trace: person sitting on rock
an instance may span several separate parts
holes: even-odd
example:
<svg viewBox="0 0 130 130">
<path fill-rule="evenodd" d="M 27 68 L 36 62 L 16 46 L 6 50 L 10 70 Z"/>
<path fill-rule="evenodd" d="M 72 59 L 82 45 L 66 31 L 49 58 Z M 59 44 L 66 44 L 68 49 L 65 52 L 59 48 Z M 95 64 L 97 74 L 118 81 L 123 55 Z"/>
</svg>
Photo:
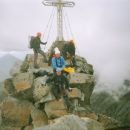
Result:
<svg viewBox="0 0 130 130">
<path fill-rule="evenodd" d="M 71 40 L 65 44 L 63 48 L 63 54 L 65 58 L 65 59 L 69 59 L 70 61 L 71 68 L 72 67 L 76 67 L 75 53 L 75 49 L 76 51 L 75 46 L 75 45 L 73 40 Z"/>
<path fill-rule="evenodd" d="M 39 32 L 35 35 L 37 36 L 33 39 L 32 44 L 31 46 L 34 52 L 34 67 L 36 68 L 39 66 L 37 65 L 38 53 L 39 53 L 44 57 L 44 61 L 47 62 L 47 59 L 45 54 L 41 49 L 40 44 L 46 45 L 47 43 L 48 42 L 43 43 L 40 39 L 42 34 Z"/>
<path fill-rule="evenodd" d="M 60 54 L 60 52 L 58 48 L 56 48 L 55 51 L 55 57 L 52 58 L 52 65 L 54 72 L 55 73 L 58 68 L 61 72 L 63 69 L 64 69 L 66 64 L 64 59 Z"/>
<path fill-rule="evenodd" d="M 60 69 L 56 69 L 56 74 L 53 74 L 53 76 L 49 77 L 46 82 L 47 84 L 52 82 L 53 84 L 52 91 L 57 100 L 58 100 L 62 97 L 60 96 L 63 96 L 65 103 L 66 104 L 68 109 L 73 109 L 72 103 L 70 101 L 68 97 L 67 90 L 69 91 L 73 91 L 72 90 L 70 87 L 68 79 L 67 80 L 66 76 L 63 75 Z"/>
</svg>

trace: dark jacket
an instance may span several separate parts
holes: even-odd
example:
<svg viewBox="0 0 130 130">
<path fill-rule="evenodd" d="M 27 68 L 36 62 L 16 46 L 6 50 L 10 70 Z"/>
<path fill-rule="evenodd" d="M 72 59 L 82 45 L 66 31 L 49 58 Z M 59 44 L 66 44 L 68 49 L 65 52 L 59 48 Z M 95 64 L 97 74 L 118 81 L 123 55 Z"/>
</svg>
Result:
<svg viewBox="0 0 130 130">
<path fill-rule="evenodd" d="M 39 37 L 35 37 L 33 40 L 32 44 L 32 48 L 35 49 L 40 49 L 40 44 L 41 44 L 45 45 L 46 43 L 41 42 L 41 41 Z"/>
<path fill-rule="evenodd" d="M 48 83 L 53 82 L 55 87 L 62 86 L 62 88 L 65 84 L 65 88 L 68 89 L 69 89 L 70 85 L 69 87 L 69 82 L 67 78 L 63 75 L 60 76 L 54 75 L 52 76 L 51 77 L 47 79 L 46 83 Z"/>
<path fill-rule="evenodd" d="M 67 58 L 67 54 L 68 52 L 71 56 L 75 56 L 75 45 L 72 43 L 68 43 L 64 45 L 63 52 L 64 57 Z"/>
</svg>

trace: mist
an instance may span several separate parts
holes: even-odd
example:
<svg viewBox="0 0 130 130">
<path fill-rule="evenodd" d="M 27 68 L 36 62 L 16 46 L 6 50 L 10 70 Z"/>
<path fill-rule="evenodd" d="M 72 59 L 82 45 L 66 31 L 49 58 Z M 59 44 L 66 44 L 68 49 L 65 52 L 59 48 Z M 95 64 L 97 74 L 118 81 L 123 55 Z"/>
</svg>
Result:
<svg viewBox="0 0 130 130">
<path fill-rule="evenodd" d="M 76 4 L 74 8 L 68 8 L 64 9 L 68 15 L 73 35 L 68 38 L 73 38 L 76 44 L 77 48 L 77 54 L 78 54 L 86 58 L 88 62 L 94 66 L 95 74 L 98 78 L 97 79 L 97 84 L 96 88 L 103 90 L 117 90 L 123 83 L 125 79 L 130 79 L 130 27 L 130 1 L 128 0 L 79 0 L 73 0 Z M 0 0 L 0 29 L 1 27 L 0 34 L 0 54 L 4 55 L 4 52 L 9 53 L 13 51 L 13 55 L 15 55 L 15 51 L 27 51 L 32 52 L 28 48 L 28 35 L 35 35 L 36 31 L 40 31 L 44 33 L 44 38 L 41 40 L 46 40 L 47 34 L 49 32 L 45 32 L 45 29 L 48 22 L 49 17 L 53 7 L 46 7 L 41 4 L 42 0 L 27 0 L 29 1 L 21 0 L 18 1 L 14 0 Z M 56 37 L 56 17 L 54 22 L 48 43 L 48 49 Z M 64 31 L 64 38 L 67 39 L 67 35 Z"/>
</svg>

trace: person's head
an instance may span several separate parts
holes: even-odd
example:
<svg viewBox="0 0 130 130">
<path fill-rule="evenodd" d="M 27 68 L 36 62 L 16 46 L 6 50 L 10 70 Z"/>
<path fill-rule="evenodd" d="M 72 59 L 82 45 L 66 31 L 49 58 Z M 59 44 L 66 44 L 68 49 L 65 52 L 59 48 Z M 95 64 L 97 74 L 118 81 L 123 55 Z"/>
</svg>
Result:
<svg viewBox="0 0 130 130">
<path fill-rule="evenodd" d="M 56 75 L 59 76 L 61 76 L 62 73 L 60 69 L 57 69 L 56 71 Z"/>
<path fill-rule="evenodd" d="M 74 44 L 74 42 L 75 41 L 71 40 L 70 39 L 69 44 Z"/>
<path fill-rule="evenodd" d="M 42 34 L 41 32 L 37 32 L 36 36 L 40 38 Z"/>
<path fill-rule="evenodd" d="M 58 58 L 60 57 L 60 51 L 59 50 L 55 50 L 55 57 Z"/>
</svg>

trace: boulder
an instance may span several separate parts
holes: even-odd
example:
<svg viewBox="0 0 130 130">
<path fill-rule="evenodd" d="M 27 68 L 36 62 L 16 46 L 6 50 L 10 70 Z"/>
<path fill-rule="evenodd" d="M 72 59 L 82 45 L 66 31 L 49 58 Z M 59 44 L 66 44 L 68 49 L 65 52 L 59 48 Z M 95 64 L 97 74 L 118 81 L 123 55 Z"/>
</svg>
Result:
<svg viewBox="0 0 130 130">
<path fill-rule="evenodd" d="M 31 111 L 33 107 L 34 106 L 30 103 L 26 101 L 18 100 L 14 98 L 10 97 L 6 98 L 2 103 L 1 109 L 2 121 L 2 125 L 5 126 L 16 127 L 20 127 L 28 125 L 29 121 L 29 116 L 30 118 Z"/>
<path fill-rule="evenodd" d="M 33 125 L 29 125 L 25 127 L 24 130 L 33 130 Z"/>
<path fill-rule="evenodd" d="M 31 88 L 33 83 L 34 77 L 32 73 L 19 73 L 13 77 L 13 82 L 16 92 L 18 92 L 26 90 Z"/>
<path fill-rule="evenodd" d="M 87 130 L 105 130 L 101 123 L 98 122 L 92 119 L 88 118 L 80 118 L 82 119 L 86 122 Z"/>
<path fill-rule="evenodd" d="M 79 101 L 81 102 L 79 102 L 82 107 L 87 108 L 90 104 L 90 98 L 92 94 L 95 84 L 95 81 L 91 80 L 92 81 L 88 81 L 86 84 L 78 85 L 74 85 L 78 87 L 76 88 L 79 88 L 83 94 L 82 98 L 83 99 Z"/>
<path fill-rule="evenodd" d="M 72 85 L 79 84 L 86 84 L 86 83 L 94 80 L 94 77 L 91 75 L 86 74 L 82 73 L 70 73 L 70 77 L 69 75 L 70 79 L 70 84 L 74 84 Z"/>
<path fill-rule="evenodd" d="M 65 116 L 54 120 L 53 123 L 47 126 L 39 128 L 35 128 L 34 130 L 104 130 L 103 126 L 98 122 L 94 120 L 88 118 L 84 118 L 82 119 L 77 116 L 73 115 L 67 115 Z"/>
<path fill-rule="evenodd" d="M 22 65 L 21 66 L 21 70 L 20 68 L 21 72 L 24 72 L 22 73 L 27 72 L 28 72 L 29 69 L 33 69 L 34 67 L 34 55 L 32 54 L 27 54 L 25 59 Z M 39 68 L 47 68 L 48 67 L 48 63 L 45 63 L 44 61 L 44 57 L 40 54 L 38 54 L 37 64 Z"/>
<path fill-rule="evenodd" d="M 55 100 L 55 96 L 53 95 L 51 91 L 49 91 L 49 93 L 45 96 L 42 98 L 41 99 L 39 102 L 40 103 L 44 103 Z"/>
<path fill-rule="evenodd" d="M 21 127 L 14 127 L 4 126 L 0 126 L 0 130 L 21 130 Z"/>
<path fill-rule="evenodd" d="M 39 68 L 47 68 L 48 67 L 48 63 L 46 63 L 45 64 L 44 59 L 42 55 L 38 55 L 37 63 Z"/>
<path fill-rule="evenodd" d="M 34 128 L 38 127 L 42 127 L 48 124 L 48 120 L 47 116 L 45 112 L 35 108 L 31 111 L 31 115 L 33 122 L 32 123 Z"/>
<path fill-rule="evenodd" d="M 91 113 L 87 113 L 86 116 L 86 117 L 97 121 L 98 119 L 98 115 L 95 113 L 93 112 L 89 112 Z"/>
<path fill-rule="evenodd" d="M 77 98 L 81 99 L 82 98 L 82 94 L 80 89 L 76 88 L 72 88 L 72 91 L 68 92 L 68 97 L 71 98 Z"/>
<path fill-rule="evenodd" d="M 32 62 L 33 64 L 33 55 L 31 54 L 27 54 L 20 68 L 20 71 L 23 73 L 27 72 L 29 68 L 32 68 L 33 66 Z M 28 65 L 31 64 L 30 66 Z"/>
<path fill-rule="evenodd" d="M 93 67 L 92 65 L 87 63 L 86 59 L 82 57 L 76 55 L 75 60 L 76 58 L 76 63 L 77 67 L 76 72 L 80 73 L 84 73 L 88 74 L 93 75 L 94 72 Z"/>
<path fill-rule="evenodd" d="M 63 116 L 67 114 L 66 106 L 65 105 L 63 100 L 58 100 L 60 101 L 55 100 L 45 103 L 45 109 L 44 109 L 48 117 L 48 118 L 52 119 L 50 118 L 55 118 Z"/>
<path fill-rule="evenodd" d="M 106 115 L 99 114 L 98 117 L 98 121 L 103 125 L 105 129 L 114 129 L 122 127 L 121 126 L 120 122 L 116 120 L 113 118 L 105 116 Z"/>
<path fill-rule="evenodd" d="M 33 96 L 35 101 L 39 101 L 40 100 L 49 93 L 50 89 L 49 86 L 45 85 L 46 79 L 47 81 L 47 76 L 43 76 L 45 77 L 40 77 L 35 79 L 34 81 L 34 85 Z"/>
<path fill-rule="evenodd" d="M 93 76 L 88 74 L 80 73 L 71 73 L 69 78 L 70 80 L 70 86 L 73 87 L 80 89 L 82 94 L 82 100 L 80 101 L 80 105 L 85 108 L 86 108 L 87 105 L 90 105 L 90 98 L 92 94 L 95 84 L 95 80 Z"/>
<path fill-rule="evenodd" d="M 10 95 L 14 95 L 15 91 L 15 88 L 13 84 L 12 78 L 8 78 L 10 79 L 6 79 L 4 82 L 4 93 L 6 96 Z"/>
</svg>

